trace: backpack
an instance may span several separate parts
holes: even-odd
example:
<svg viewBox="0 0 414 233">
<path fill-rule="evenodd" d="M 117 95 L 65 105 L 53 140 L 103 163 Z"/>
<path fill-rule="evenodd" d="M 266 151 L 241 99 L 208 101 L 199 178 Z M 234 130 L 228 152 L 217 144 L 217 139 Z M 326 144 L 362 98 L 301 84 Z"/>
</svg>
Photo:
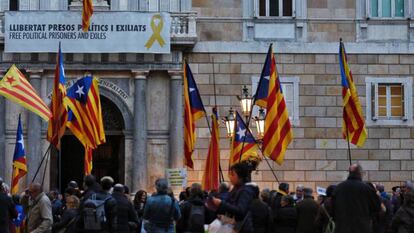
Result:
<svg viewBox="0 0 414 233">
<path fill-rule="evenodd" d="M 106 222 L 105 211 L 105 205 L 106 201 L 110 199 L 112 197 L 110 195 L 104 199 L 103 200 L 99 200 L 96 198 L 96 194 L 92 194 L 92 196 L 85 201 L 84 204 L 83 215 L 84 229 L 87 230 L 103 230 Z"/>
<path fill-rule="evenodd" d="M 205 214 L 205 210 L 203 205 L 200 206 L 198 205 L 191 204 L 191 208 L 189 216 L 187 221 L 187 230 L 190 231 L 197 231 L 200 229 L 204 229 Z"/>
<path fill-rule="evenodd" d="M 325 229 L 324 233 L 334 233 L 335 231 L 335 222 L 334 222 L 332 217 L 329 214 L 325 208 L 325 207 L 323 204 L 321 207 L 324 212 L 327 216 L 328 218 L 328 222 L 325 228 Z"/>
</svg>

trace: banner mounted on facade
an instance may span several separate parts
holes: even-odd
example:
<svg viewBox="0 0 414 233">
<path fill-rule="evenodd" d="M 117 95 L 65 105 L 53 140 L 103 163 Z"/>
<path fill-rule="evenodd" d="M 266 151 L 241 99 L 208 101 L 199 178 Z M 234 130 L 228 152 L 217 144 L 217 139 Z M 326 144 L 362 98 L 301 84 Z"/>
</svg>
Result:
<svg viewBox="0 0 414 233">
<path fill-rule="evenodd" d="M 62 44 L 62 51 L 65 53 L 170 53 L 170 35 L 171 21 L 169 13 L 161 12 L 152 13 L 132 12 L 98 12 L 94 13 L 88 32 L 82 32 L 81 11 L 13 11 L 5 13 L 5 52 L 23 53 L 40 52 L 55 52 L 60 40 Z"/>
<path fill-rule="evenodd" d="M 173 168 L 169 169 L 166 169 L 166 174 L 168 181 L 170 187 L 181 187 L 185 188 L 187 185 L 187 169 L 185 168 Z"/>
</svg>

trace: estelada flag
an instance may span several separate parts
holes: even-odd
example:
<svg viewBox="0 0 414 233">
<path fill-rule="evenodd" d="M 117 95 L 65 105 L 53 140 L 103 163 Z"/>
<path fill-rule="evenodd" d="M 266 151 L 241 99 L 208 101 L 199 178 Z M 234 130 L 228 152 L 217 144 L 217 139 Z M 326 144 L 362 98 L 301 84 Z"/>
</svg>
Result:
<svg viewBox="0 0 414 233">
<path fill-rule="evenodd" d="M 84 163 L 84 174 L 86 175 L 90 175 L 93 168 L 93 149 L 87 146 L 83 149 L 85 150 Z"/>
<path fill-rule="evenodd" d="M 83 0 L 82 17 L 82 28 L 84 32 L 88 31 L 88 29 L 90 24 L 91 18 L 93 14 L 94 10 L 93 9 L 93 0 Z"/>
<path fill-rule="evenodd" d="M 55 70 L 54 85 L 52 94 L 51 105 L 52 118 L 49 121 L 47 135 L 47 140 L 52 144 L 58 149 L 60 149 L 60 140 L 64 133 L 66 128 L 67 115 L 67 111 L 63 103 L 63 99 L 66 95 L 65 78 L 64 68 L 63 63 L 63 56 L 61 52 L 61 45 L 59 42 L 59 48 L 56 67 Z"/>
<path fill-rule="evenodd" d="M 255 97 L 255 104 L 260 106 L 266 108 L 267 112 L 264 125 L 264 133 L 262 150 L 264 155 L 270 158 L 280 165 L 283 163 L 285 151 L 293 138 L 293 134 L 285 101 L 282 88 L 276 67 L 276 63 L 272 48 L 272 45 L 270 45 L 266 58 Z"/>
<path fill-rule="evenodd" d="M 38 115 L 46 121 L 47 121 L 53 116 L 50 110 L 44 102 L 39 96 L 36 91 L 27 80 L 17 67 L 13 64 L 5 75 L 0 82 L 0 95 L 2 95 L 8 99 L 20 105 Z"/>
<path fill-rule="evenodd" d="M 361 107 L 358 96 L 356 87 L 355 86 L 350 68 L 347 61 L 347 58 L 343 42 L 340 40 L 339 53 L 339 60 L 341 75 L 342 90 L 343 102 L 343 111 L 342 130 L 343 138 L 346 140 L 359 147 L 363 146 L 367 137 L 367 133 Z"/>
<path fill-rule="evenodd" d="M 258 153 L 258 148 L 257 143 L 252 134 L 246 125 L 237 111 L 236 112 L 236 118 L 234 126 L 234 132 L 231 143 L 232 143 L 230 155 L 229 167 L 237 163 L 249 160 L 256 161 L 260 160 Z"/>
<path fill-rule="evenodd" d="M 216 108 L 213 108 L 213 113 L 211 117 L 212 119 L 212 127 L 210 143 L 207 157 L 206 162 L 202 183 L 203 190 L 209 191 L 212 190 L 218 190 L 219 184 L 219 165 L 220 161 L 219 136 L 219 126 L 217 110 Z"/>
<path fill-rule="evenodd" d="M 205 116 L 205 110 L 197 87 L 192 73 L 190 68 L 188 64 L 184 61 L 184 157 L 184 164 L 189 167 L 193 169 L 193 161 L 192 154 L 194 150 L 196 140 L 195 127 L 195 122 L 199 119 Z"/>
<path fill-rule="evenodd" d="M 22 127 L 21 120 L 21 116 L 19 113 L 18 126 L 16 136 L 16 141 L 14 154 L 13 159 L 13 163 L 12 167 L 13 167 L 12 173 L 11 192 L 13 194 L 17 194 L 18 192 L 19 180 L 26 175 L 27 171 L 27 167 L 25 154 L 24 143 Z"/>
</svg>

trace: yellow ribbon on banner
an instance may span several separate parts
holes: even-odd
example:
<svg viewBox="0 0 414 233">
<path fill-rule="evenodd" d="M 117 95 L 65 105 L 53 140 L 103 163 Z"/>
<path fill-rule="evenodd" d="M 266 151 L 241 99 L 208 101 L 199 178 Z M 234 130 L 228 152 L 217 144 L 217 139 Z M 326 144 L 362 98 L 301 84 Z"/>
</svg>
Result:
<svg viewBox="0 0 414 233">
<path fill-rule="evenodd" d="M 145 45 L 146 48 L 149 49 L 152 47 L 153 43 L 157 40 L 161 47 L 162 47 L 165 45 L 165 41 L 164 40 L 161 36 L 161 31 L 163 28 L 163 19 L 160 14 L 157 14 L 152 16 L 151 23 L 150 25 L 153 32 L 152 36 L 149 39 Z M 155 23 L 155 22 L 158 18 L 159 22 L 157 26 Z"/>
</svg>

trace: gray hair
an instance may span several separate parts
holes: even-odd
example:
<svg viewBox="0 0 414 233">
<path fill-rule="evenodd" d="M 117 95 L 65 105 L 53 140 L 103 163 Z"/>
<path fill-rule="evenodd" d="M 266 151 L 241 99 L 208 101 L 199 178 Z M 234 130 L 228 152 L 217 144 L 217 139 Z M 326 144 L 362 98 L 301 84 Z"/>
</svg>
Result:
<svg viewBox="0 0 414 233">
<path fill-rule="evenodd" d="M 119 183 L 117 184 L 115 184 L 113 188 L 113 192 L 115 192 L 124 193 L 124 189 L 125 191 L 124 187 L 125 186 Z"/>
<path fill-rule="evenodd" d="M 167 179 L 163 178 L 162 178 L 155 180 L 155 187 L 158 193 L 161 193 L 166 194 L 168 190 L 168 183 Z"/>
</svg>

